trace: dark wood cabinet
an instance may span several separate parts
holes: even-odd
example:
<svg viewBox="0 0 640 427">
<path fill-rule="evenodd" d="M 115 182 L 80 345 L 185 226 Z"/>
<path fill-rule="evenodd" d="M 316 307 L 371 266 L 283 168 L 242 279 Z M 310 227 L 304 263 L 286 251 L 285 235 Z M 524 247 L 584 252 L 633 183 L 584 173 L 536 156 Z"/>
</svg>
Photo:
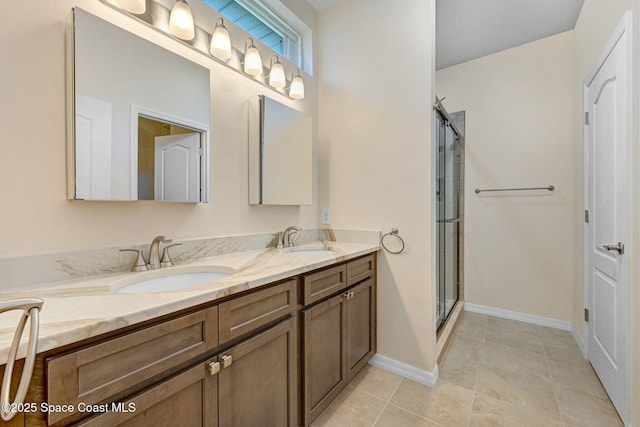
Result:
<svg viewBox="0 0 640 427">
<path fill-rule="evenodd" d="M 241 343 L 222 353 L 220 357 L 222 367 L 218 375 L 219 389 L 219 427 L 234 427 L 255 426 L 272 427 L 297 426 L 297 363 L 296 338 L 297 332 L 295 318 L 291 318 L 252 338 Z"/>
<path fill-rule="evenodd" d="M 303 334 L 304 370 L 303 378 L 304 384 L 304 422 L 307 426 L 319 415 L 344 388 L 347 382 L 346 349 L 346 335 L 347 331 L 346 312 L 346 298 L 342 293 L 323 302 L 317 304 L 303 311 L 302 318 L 304 326 Z"/>
<path fill-rule="evenodd" d="M 246 426 L 285 427 L 309 426 L 366 364 L 376 350 L 376 255 L 372 254 L 331 266 L 168 315 L 38 355 L 27 400 L 42 405 L 69 405 L 72 410 L 18 414 L 8 425 L 15 426 L 162 426 L 242 427 Z M 18 361 L 14 381 L 20 374 Z"/>
<path fill-rule="evenodd" d="M 115 338 L 57 357 L 50 358 L 47 362 L 47 403 L 52 406 L 67 405 L 75 410 L 51 411 L 47 413 L 47 422 L 52 425 L 77 413 L 88 412 L 83 410 L 83 406 L 102 403 L 162 374 L 207 352 L 218 347 L 218 306 L 208 308 L 131 333 Z"/>
<path fill-rule="evenodd" d="M 349 292 L 349 296 L 346 302 L 347 322 L 346 349 L 347 381 L 350 382 L 355 375 L 364 367 L 375 352 L 376 346 L 376 289 L 374 285 L 374 278 L 370 277 L 354 287 Z"/>
<path fill-rule="evenodd" d="M 136 426 L 173 426 L 177 425 L 211 427 L 218 427 L 217 384 L 206 368 L 206 364 L 200 363 L 195 366 L 139 394 L 117 403 L 107 404 L 108 412 L 99 415 L 80 422 L 78 426 L 87 427 Z"/>
<path fill-rule="evenodd" d="M 302 312 L 303 368 L 303 424 L 308 427 L 336 397 L 367 363 L 376 350 L 376 298 L 375 275 L 375 256 L 371 255 L 346 263 L 346 281 L 352 286 L 327 299 L 304 308 Z M 335 268 L 327 270 L 328 274 L 314 273 L 313 277 L 335 277 Z M 304 280 L 306 285 L 311 280 Z"/>
</svg>

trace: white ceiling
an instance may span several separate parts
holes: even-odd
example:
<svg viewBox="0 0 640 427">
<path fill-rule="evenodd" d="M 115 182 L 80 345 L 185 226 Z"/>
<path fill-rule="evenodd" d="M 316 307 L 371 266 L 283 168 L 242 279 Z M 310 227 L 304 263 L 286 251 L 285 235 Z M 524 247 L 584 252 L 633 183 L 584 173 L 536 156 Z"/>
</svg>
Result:
<svg viewBox="0 0 640 427">
<path fill-rule="evenodd" d="M 436 0 L 436 68 L 441 69 L 569 30 L 574 28 L 584 0 Z M 315 9 L 320 11 L 329 7 L 341 0 L 307 0 Z"/>
<path fill-rule="evenodd" d="M 436 0 L 436 68 L 441 69 L 566 31 L 574 28 L 584 0 Z"/>
</svg>

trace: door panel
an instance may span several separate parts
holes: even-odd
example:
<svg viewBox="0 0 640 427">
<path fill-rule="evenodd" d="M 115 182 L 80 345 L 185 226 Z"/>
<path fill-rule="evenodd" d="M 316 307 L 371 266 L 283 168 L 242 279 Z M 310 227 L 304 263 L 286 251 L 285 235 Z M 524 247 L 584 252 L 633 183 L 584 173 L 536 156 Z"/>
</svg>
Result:
<svg viewBox="0 0 640 427">
<path fill-rule="evenodd" d="M 199 154 L 200 142 L 200 133 L 195 133 L 161 136 L 155 138 L 154 185 L 154 200 L 181 202 L 200 202 L 200 158 Z"/>
<path fill-rule="evenodd" d="M 590 214 L 589 222 L 585 227 L 587 298 L 587 306 L 590 311 L 590 318 L 587 324 L 587 346 L 588 358 L 623 420 L 628 420 L 629 402 L 628 336 L 629 322 L 629 278 L 628 253 L 607 249 L 606 245 L 612 246 L 629 241 L 630 195 L 628 184 L 630 180 L 627 152 L 631 135 L 629 123 L 630 105 L 628 35 L 624 26 L 618 28 L 616 37 L 609 44 L 610 50 L 596 69 L 591 80 L 585 85 L 585 110 L 590 116 L 585 130 L 586 178 L 585 202 Z"/>
</svg>

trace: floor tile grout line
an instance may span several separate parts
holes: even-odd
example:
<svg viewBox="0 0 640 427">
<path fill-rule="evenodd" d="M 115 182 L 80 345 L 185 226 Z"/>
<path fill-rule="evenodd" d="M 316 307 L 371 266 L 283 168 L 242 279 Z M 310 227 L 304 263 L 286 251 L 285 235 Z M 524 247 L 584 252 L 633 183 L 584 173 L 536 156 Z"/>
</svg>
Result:
<svg viewBox="0 0 640 427">
<path fill-rule="evenodd" d="M 554 398 L 560 419 L 560 421 L 564 427 L 566 425 L 565 420 L 561 406 L 559 401 L 556 381 L 555 381 L 551 372 L 551 366 L 547 352 L 547 349 L 545 345 L 543 345 L 543 352 L 548 373 L 554 395 Z"/>
<path fill-rule="evenodd" d="M 408 413 L 416 417 L 429 422 L 438 426 L 440 426 L 445 427 L 440 423 L 435 421 L 425 416 L 412 411 L 392 402 L 389 402 L 389 405 L 394 407 L 400 410 Z"/>
<path fill-rule="evenodd" d="M 473 406 L 475 402 L 476 396 L 477 394 L 478 380 L 481 364 L 482 363 L 478 363 L 478 368 L 476 372 L 474 383 L 473 396 L 472 394 L 471 406 L 467 423 L 467 427 L 471 426 L 470 425 L 470 422 L 473 411 Z M 483 338 L 483 342 L 482 346 L 484 347 L 485 345 L 484 340 L 484 336 Z M 485 330 L 485 334 L 486 336 L 486 332 Z"/>
<path fill-rule="evenodd" d="M 389 405 L 393 397 L 397 391 L 404 380 L 405 379 L 401 378 L 394 390 L 386 401 L 385 404 L 373 423 L 372 426 L 373 427 L 377 424 L 379 420 L 382 416 L 384 412 Z"/>
</svg>

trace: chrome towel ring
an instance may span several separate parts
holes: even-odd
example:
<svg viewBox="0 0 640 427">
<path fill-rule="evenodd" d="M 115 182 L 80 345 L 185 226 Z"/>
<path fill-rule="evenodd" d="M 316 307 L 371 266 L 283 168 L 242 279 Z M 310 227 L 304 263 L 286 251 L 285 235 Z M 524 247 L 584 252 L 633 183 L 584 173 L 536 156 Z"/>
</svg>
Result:
<svg viewBox="0 0 640 427">
<path fill-rule="evenodd" d="M 3 377 L 2 384 L 0 391 L 0 415 L 3 421 L 7 421 L 11 420 L 17 412 L 13 407 L 18 406 L 24 402 L 32 375 L 35 359 L 39 326 L 39 313 L 43 304 L 42 300 L 34 298 L 25 298 L 0 302 L 0 313 L 13 310 L 23 310 L 23 313 L 18 324 L 10 349 Z M 19 346 L 26 322 L 30 316 L 30 334 L 25 362 L 22 374 L 14 402 L 9 403 L 9 394 L 14 366 L 16 359 Z"/>
<path fill-rule="evenodd" d="M 392 254 L 399 254 L 403 252 L 405 248 L 405 243 L 403 239 L 399 236 L 397 228 L 392 228 L 388 233 L 384 234 L 381 238 L 381 246 L 388 252 Z M 387 248 L 384 242 L 385 238 L 389 236 L 395 236 L 401 243 L 401 247 L 398 251 L 391 250 Z"/>
</svg>

